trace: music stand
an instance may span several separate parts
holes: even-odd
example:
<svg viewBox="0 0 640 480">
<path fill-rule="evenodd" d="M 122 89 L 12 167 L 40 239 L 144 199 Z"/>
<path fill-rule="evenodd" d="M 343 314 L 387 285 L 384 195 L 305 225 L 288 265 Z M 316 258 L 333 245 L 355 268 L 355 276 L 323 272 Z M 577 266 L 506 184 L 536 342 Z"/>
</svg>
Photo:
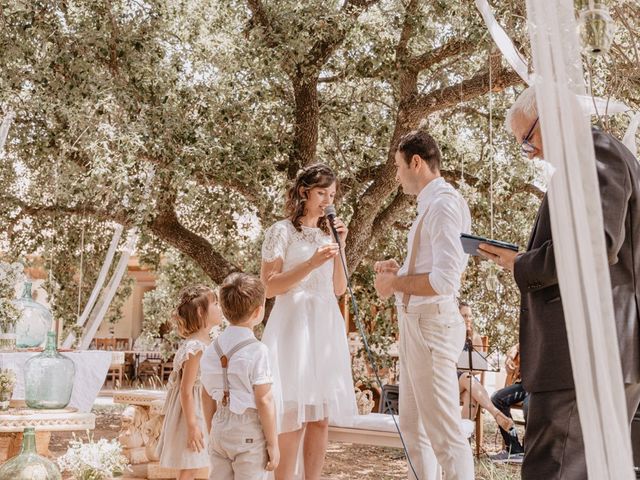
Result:
<svg viewBox="0 0 640 480">
<path fill-rule="evenodd" d="M 496 371 L 489 363 L 487 359 L 489 353 L 481 352 L 475 349 L 471 339 L 468 337 L 465 343 L 465 347 L 457 363 L 457 370 L 466 371 L 470 372 L 469 381 L 469 394 L 470 398 L 469 405 L 469 419 L 471 420 L 472 407 L 473 403 L 472 391 L 473 385 L 473 372 Z M 477 345 L 483 347 L 485 345 Z"/>
</svg>

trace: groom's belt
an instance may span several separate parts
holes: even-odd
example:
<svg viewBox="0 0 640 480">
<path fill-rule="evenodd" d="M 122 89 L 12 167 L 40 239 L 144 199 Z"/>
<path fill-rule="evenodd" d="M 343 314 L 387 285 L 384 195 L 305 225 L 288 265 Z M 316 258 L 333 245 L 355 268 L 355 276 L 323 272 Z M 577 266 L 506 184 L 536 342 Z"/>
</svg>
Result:
<svg viewBox="0 0 640 480">
<path fill-rule="evenodd" d="M 416 305 L 409 305 L 405 307 L 402 305 L 397 305 L 398 310 L 405 313 L 414 314 L 437 314 L 441 313 L 457 311 L 458 307 L 453 300 L 447 300 L 442 302 L 436 303 L 427 303 Z"/>
</svg>

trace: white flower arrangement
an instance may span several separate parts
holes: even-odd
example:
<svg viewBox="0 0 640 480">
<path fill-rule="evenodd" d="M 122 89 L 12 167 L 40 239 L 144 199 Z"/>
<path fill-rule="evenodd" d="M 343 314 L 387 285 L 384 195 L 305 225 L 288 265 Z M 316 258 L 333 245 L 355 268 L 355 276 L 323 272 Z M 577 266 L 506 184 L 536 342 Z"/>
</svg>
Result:
<svg viewBox="0 0 640 480">
<path fill-rule="evenodd" d="M 21 315 L 21 311 L 14 305 L 15 295 L 15 288 L 16 284 L 24 280 L 24 269 L 23 265 L 17 262 L 11 264 L 4 262 L 0 262 L 0 333 L 12 333 Z"/>
<path fill-rule="evenodd" d="M 11 369 L 5 368 L 0 368 L 0 392 L 12 392 L 16 381 L 16 376 L 15 372 Z"/>
<path fill-rule="evenodd" d="M 72 474 L 75 480 L 105 480 L 115 476 L 120 476 L 129 466 L 127 458 L 122 455 L 122 447 L 116 439 L 109 440 L 101 439 L 95 442 L 90 438 L 86 444 L 82 440 L 74 439 L 69 442 L 69 448 L 65 454 L 59 458 L 57 462 L 59 467 L 62 471 L 66 471 Z"/>
</svg>

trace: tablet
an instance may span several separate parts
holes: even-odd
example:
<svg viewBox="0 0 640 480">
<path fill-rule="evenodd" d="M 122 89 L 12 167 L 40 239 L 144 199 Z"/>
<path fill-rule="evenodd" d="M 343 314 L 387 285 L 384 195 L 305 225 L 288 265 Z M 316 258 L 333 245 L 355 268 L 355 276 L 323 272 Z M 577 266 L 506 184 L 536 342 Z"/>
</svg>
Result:
<svg viewBox="0 0 640 480">
<path fill-rule="evenodd" d="M 513 244 L 501 241 L 489 239 L 482 237 L 466 234 L 462 233 L 460 237 L 464 252 L 471 255 L 479 255 L 477 251 L 479 244 L 484 243 L 498 247 L 508 249 L 513 251 L 518 252 L 519 248 L 518 245 Z"/>
</svg>

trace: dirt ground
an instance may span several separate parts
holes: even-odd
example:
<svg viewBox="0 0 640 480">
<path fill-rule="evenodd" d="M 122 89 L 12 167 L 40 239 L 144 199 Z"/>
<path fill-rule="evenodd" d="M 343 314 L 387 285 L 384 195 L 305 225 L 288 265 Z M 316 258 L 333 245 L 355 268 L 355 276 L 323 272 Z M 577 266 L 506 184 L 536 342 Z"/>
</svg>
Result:
<svg viewBox="0 0 640 480">
<path fill-rule="evenodd" d="M 329 443 L 323 477 L 327 480 L 354 480 L 358 479 L 383 480 L 405 479 L 407 470 L 404 454 L 401 449 L 337 443 Z M 519 466 L 503 465 L 494 465 L 488 460 L 486 455 L 482 455 L 476 462 L 476 480 L 515 480 L 520 478 Z M 120 426 L 120 409 L 116 407 L 93 409 L 96 416 L 96 428 L 92 433 L 94 439 L 105 438 L 109 439 L 117 437 Z M 500 449 L 500 445 L 493 420 L 485 414 L 485 429 L 483 447 L 486 452 L 493 453 Z M 52 435 L 50 450 L 55 456 L 61 455 L 67 450 L 68 441 L 74 436 L 68 432 L 62 432 Z M 77 436 L 86 438 L 86 434 L 76 432 Z"/>
</svg>

